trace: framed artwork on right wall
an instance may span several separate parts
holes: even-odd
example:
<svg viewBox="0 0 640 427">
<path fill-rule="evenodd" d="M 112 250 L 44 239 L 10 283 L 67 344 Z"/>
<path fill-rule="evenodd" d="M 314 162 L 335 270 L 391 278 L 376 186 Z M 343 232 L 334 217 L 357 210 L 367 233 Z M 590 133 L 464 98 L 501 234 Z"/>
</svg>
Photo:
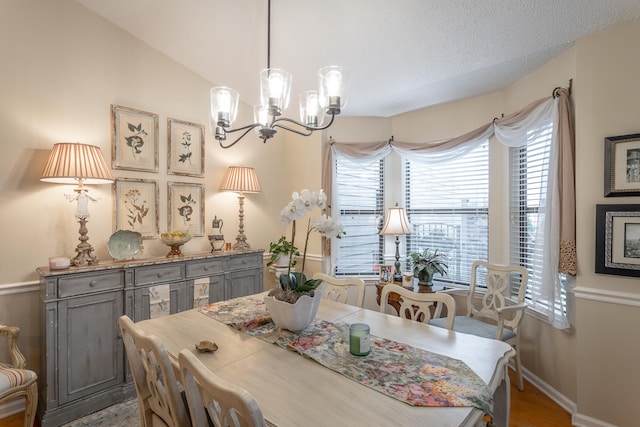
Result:
<svg viewBox="0 0 640 427">
<path fill-rule="evenodd" d="M 620 204 L 618 205 L 596 205 L 596 232 L 595 273 L 640 277 L 640 205 L 634 204 Z"/>
<path fill-rule="evenodd" d="M 628 135 L 605 137 L 604 192 L 605 197 L 628 196 L 640 196 L 640 133 Z"/>
</svg>

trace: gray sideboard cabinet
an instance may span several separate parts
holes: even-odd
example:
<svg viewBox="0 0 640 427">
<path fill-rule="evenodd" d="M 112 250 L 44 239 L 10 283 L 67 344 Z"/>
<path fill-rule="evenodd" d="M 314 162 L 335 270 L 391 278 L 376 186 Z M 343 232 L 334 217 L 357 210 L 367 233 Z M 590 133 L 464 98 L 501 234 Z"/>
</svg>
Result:
<svg viewBox="0 0 640 427">
<path fill-rule="evenodd" d="M 40 279 L 41 313 L 41 353 L 38 412 L 42 427 L 57 426 L 107 407 L 136 397 L 130 375 L 118 324 L 119 317 L 124 314 L 137 321 L 190 309 L 199 305 L 256 293 L 263 291 L 263 250 L 252 250 L 245 252 L 235 252 L 188 254 L 181 258 L 152 258 L 119 262 L 102 262 L 95 266 L 57 270 L 41 267 L 37 269 Z"/>
</svg>

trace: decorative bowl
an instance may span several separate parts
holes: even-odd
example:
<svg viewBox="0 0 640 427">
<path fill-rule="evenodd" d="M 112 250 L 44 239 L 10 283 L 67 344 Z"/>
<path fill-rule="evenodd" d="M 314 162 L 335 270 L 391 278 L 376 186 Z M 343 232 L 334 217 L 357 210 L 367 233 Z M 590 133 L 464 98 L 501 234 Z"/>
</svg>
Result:
<svg viewBox="0 0 640 427">
<path fill-rule="evenodd" d="M 108 253 L 116 260 L 123 260 L 132 259 L 142 254 L 143 250 L 142 242 L 143 242 L 142 236 L 140 233 L 128 230 L 118 230 L 111 235 L 108 241 Z"/>
<path fill-rule="evenodd" d="M 169 233 L 162 233 L 160 237 L 162 242 L 171 248 L 170 252 L 166 256 L 167 258 L 182 257 L 183 255 L 180 249 L 180 246 L 191 240 L 192 236 L 187 232 L 178 231 L 174 231 Z"/>
</svg>

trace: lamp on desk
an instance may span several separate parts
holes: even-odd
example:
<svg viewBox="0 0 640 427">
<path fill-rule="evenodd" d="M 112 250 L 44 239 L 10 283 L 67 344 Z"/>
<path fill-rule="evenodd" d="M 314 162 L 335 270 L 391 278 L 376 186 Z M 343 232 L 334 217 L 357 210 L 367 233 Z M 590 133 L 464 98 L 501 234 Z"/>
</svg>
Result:
<svg viewBox="0 0 640 427">
<path fill-rule="evenodd" d="M 239 207 L 239 231 L 236 238 L 236 242 L 232 247 L 233 250 L 240 251 L 245 251 L 251 249 L 244 233 L 244 226 L 243 222 L 244 216 L 244 212 L 243 208 L 244 202 L 244 193 L 258 193 L 262 191 L 254 168 L 241 166 L 231 166 L 227 171 L 221 187 L 221 191 L 233 191 L 238 193 Z"/>
<path fill-rule="evenodd" d="M 396 247 L 395 254 L 395 269 L 393 277 L 393 281 L 402 282 L 402 275 L 400 271 L 399 237 L 399 235 L 407 235 L 411 234 L 411 226 L 409 222 L 404 208 L 398 207 L 396 202 L 396 207 L 390 208 L 388 210 L 383 227 L 380 233 L 382 235 L 395 235 L 395 243 Z"/>
<path fill-rule="evenodd" d="M 87 229 L 86 224 L 89 217 L 88 202 L 98 200 L 88 195 L 88 190 L 83 184 L 105 184 L 113 182 L 112 176 L 99 147 L 91 145 L 76 143 L 59 143 L 54 145 L 40 180 L 46 182 L 66 184 L 78 184 L 74 195 L 66 196 L 69 201 L 78 201 L 75 215 L 80 225 L 79 231 L 80 241 L 75 250 L 77 254 L 69 263 L 74 266 L 93 265 L 98 263 L 98 259 L 90 253 L 95 249 L 88 243 Z"/>
</svg>

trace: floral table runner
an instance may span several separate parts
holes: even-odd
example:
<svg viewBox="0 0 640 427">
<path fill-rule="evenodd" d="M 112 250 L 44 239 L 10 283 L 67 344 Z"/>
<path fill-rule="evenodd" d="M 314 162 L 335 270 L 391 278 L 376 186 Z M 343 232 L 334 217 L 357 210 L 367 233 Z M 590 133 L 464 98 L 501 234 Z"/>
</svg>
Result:
<svg viewBox="0 0 640 427">
<path fill-rule="evenodd" d="M 354 356 L 349 353 L 348 323 L 333 323 L 316 319 L 304 330 L 295 333 L 277 328 L 266 310 L 262 297 L 253 295 L 199 307 L 201 312 L 221 322 L 263 340 L 297 352 L 353 380 L 413 406 L 473 406 L 492 416 L 493 395 L 482 379 L 462 361 L 383 338 L 371 335 L 371 353 L 366 356 Z"/>
</svg>

